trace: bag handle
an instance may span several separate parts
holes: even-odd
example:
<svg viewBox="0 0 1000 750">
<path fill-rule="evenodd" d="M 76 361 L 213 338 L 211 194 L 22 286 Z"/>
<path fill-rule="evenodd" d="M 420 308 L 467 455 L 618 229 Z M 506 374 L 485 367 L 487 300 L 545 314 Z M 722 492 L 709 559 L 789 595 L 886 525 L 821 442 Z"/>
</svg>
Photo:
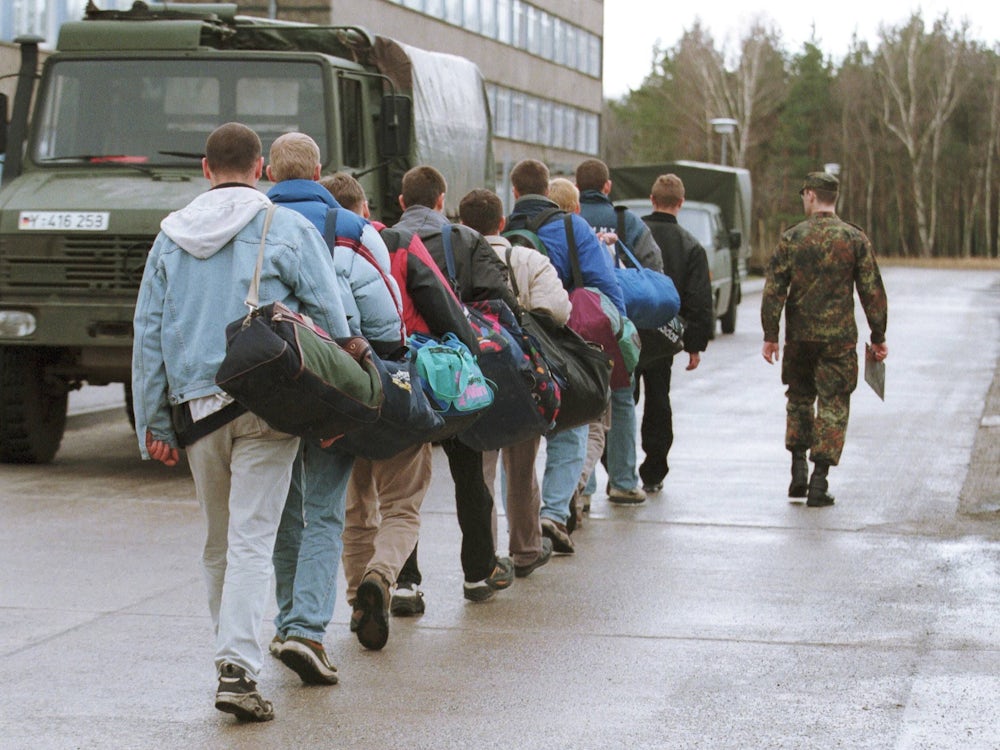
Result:
<svg viewBox="0 0 1000 750">
<path fill-rule="evenodd" d="M 244 329 L 248 324 L 259 308 L 259 288 L 266 243 L 266 239 L 273 215 L 277 207 L 273 202 L 267 208 L 262 231 L 259 249 L 254 273 L 248 291 L 245 303 L 249 310 L 248 314 L 243 324 Z"/>
<path fill-rule="evenodd" d="M 631 265 L 632 268 L 639 269 L 644 268 L 637 259 L 624 242 L 623 243 L 620 238 L 616 243 L 616 255 L 620 261 L 620 255 L 624 254 L 626 258 Z"/>
</svg>

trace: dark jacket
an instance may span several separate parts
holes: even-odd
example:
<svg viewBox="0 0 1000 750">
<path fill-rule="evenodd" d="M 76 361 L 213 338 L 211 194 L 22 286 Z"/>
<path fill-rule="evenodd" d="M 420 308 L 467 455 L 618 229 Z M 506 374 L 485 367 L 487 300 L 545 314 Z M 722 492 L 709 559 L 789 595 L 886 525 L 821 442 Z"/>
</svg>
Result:
<svg viewBox="0 0 1000 750">
<path fill-rule="evenodd" d="M 580 200 L 580 214 L 597 232 L 613 232 L 619 235 L 618 239 L 628 247 L 642 266 L 663 272 L 661 254 L 649 229 L 635 212 L 623 207 L 624 223 L 624 233 L 618 233 L 618 212 L 608 197 L 603 192 L 596 190 L 581 191 Z"/>
<path fill-rule="evenodd" d="M 447 268 L 441 234 L 446 225 L 453 226 L 452 245 L 455 262 L 459 297 L 464 302 L 489 299 L 502 299 L 514 310 L 518 309 L 517 301 L 509 287 L 507 269 L 483 236 L 471 229 L 462 225 L 452 225 L 443 214 L 430 208 L 417 205 L 406 209 L 394 228 L 407 230 L 418 235 L 443 273 L 448 276 Z"/>
<path fill-rule="evenodd" d="M 715 322 L 711 284 L 706 251 L 691 233 L 679 225 L 675 216 L 664 212 L 655 212 L 642 218 L 651 231 L 662 255 L 664 273 L 672 279 L 680 296 L 681 305 L 679 313 L 685 321 L 684 348 L 688 353 L 704 351 L 713 332 Z"/>
</svg>

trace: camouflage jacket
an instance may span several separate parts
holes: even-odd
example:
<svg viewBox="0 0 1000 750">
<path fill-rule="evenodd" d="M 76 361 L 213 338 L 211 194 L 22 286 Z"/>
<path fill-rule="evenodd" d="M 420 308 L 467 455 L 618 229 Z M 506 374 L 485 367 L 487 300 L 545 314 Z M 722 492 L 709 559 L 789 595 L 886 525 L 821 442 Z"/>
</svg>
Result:
<svg viewBox="0 0 1000 750">
<path fill-rule="evenodd" d="M 858 337 L 854 307 L 854 290 L 856 286 L 870 328 L 872 343 L 884 343 L 887 320 L 887 300 L 885 290 L 870 241 L 861 229 L 842 220 L 830 212 L 819 212 L 784 232 L 768 267 L 761 309 L 761 319 L 765 341 L 778 342 L 781 311 L 785 311 L 787 341 L 856 342 Z"/>
</svg>

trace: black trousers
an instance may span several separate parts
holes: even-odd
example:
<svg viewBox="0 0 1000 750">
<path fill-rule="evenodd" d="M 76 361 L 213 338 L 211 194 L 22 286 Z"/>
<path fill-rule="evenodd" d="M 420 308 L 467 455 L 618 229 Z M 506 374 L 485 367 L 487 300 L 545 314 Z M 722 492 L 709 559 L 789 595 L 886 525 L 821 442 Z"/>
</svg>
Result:
<svg viewBox="0 0 1000 750">
<path fill-rule="evenodd" d="M 496 554 L 492 529 L 493 499 L 484 479 L 482 453 L 471 449 L 453 436 L 440 443 L 448 459 L 450 472 L 454 481 L 457 517 L 462 536 L 461 551 L 461 562 L 465 580 L 471 582 L 483 580 L 492 574 L 496 561 Z M 417 561 L 417 546 L 403 565 L 396 582 L 420 583 L 422 578 Z"/>
<path fill-rule="evenodd" d="M 648 368 L 635 370 L 635 398 L 638 402 L 640 383 L 643 387 L 645 399 L 640 429 L 641 445 L 645 457 L 637 470 L 644 485 L 660 484 L 669 472 L 668 454 L 673 442 L 672 413 L 670 398 L 671 373 L 673 358 L 659 360 Z"/>
</svg>

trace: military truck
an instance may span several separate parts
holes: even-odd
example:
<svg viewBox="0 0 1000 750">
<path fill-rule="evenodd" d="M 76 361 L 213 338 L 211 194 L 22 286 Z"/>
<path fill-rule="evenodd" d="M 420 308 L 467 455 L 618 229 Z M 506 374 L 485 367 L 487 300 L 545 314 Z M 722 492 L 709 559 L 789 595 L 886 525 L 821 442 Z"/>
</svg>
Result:
<svg viewBox="0 0 1000 750">
<path fill-rule="evenodd" d="M 649 197 L 653 183 L 660 174 L 673 173 L 679 176 L 685 187 L 685 201 L 678 216 L 678 223 L 696 236 L 707 252 L 716 315 L 723 333 L 735 333 L 738 306 L 742 296 L 742 282 L 746 279 L 750 255 L 752 185 L 749 171 L 741 168 L 689 161 L 678 161 L 655 165 L 611 168 L 612 186 L 611 199 L 617 204 L 625 205 L 643 216 L 651 211 Z"/>
<path fill-rule="evenodd" d="M 463 58 L 416 49 L 355 26 L 318 26 L 237 15 L 236 4 L 136 3 L 128 11 L 99 10 L 91 1 L 83 19 L 62 25 L 56 49 L 47 57 L 38 78 L 38 38 L 21 38 L 21 65 L 10 121 L 0 117 L 0 142 L 5 159 L 0 190 L 0 462 L 43 463 L 54 458 L 64 432 L 68 391 L 87 384 L 129 383 L 134 304 L 145 261 L 161 220 L 208 188 L 200 167 L 206 138 L 215 127 L 232 120 L 245 123 L 259 132 L 266 152 L 275 138 L 288 131 L 308 132 L 320 145 L 324 172 L 350 170 L 365 186 L 374 216 L 391 223 L 399 214 L 400 177 L 411 165 L 433 163 L 449 178 L 449 197 L 455 202 L 471 188 L 494 184 L 491 121 L 483 79 L 476 65 Z"/>
</svg>

